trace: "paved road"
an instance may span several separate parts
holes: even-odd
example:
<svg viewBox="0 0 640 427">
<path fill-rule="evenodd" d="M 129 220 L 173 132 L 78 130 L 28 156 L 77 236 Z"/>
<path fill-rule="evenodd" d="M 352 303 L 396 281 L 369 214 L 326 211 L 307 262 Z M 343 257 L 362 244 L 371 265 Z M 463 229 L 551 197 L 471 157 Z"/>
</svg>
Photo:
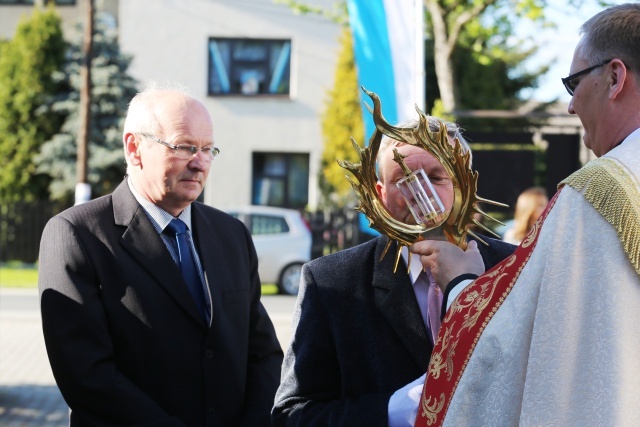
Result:
<svg viewBox="0 0 640 427">
<path fill-rule="evenodd" d="M 68 425 L 68 409 L 58 390 L 49 366 L 41 330 L 37 291 L 0 288 L 0 427 L 60 427 Z M 269 295 L 262 298 L 263 302 L 274 323 L 278 338 L 285 349 L 288 345 L 290 336 L 291 315 L 295 301 L 295 297 Z"/>
</svg>

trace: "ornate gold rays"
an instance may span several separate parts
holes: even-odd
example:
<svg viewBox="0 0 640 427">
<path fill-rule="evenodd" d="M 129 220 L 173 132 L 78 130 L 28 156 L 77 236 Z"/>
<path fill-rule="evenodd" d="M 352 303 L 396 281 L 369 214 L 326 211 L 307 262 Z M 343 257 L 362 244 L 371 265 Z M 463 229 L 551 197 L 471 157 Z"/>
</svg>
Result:
<svg viewBox="0 0 640 427">
<path fill-rule="evenodd" d="M 416 108 L 419 116 L 418 126 L 407 128 L 395 127 L 386 122 L 381 113 L 381 103 L 378 95 L 363 88 L 364 92 L 370 97 L 374 105 L 372 113 L 376 129 L 370 139 L 368 147 L 362 149 L 352 137 L 353 145 L 358 154 L 360 163 L 337 160 L 340 166 L 350 171 L 357 180 L 347 176 L 359 200 L 359 205 L 354 209 L 366 215 L 370 222 L 370 226 L 390 238 L 382 256 L 384 257 L 393 241 L 398 242 L 395 265 L 396 270 L 399 260 L 402 246 L 409 246 L 422 238 L 422 234 L 440 226 L 447 240 L 466 250 L 466 235 L 470 234 L 480 241 L 486 244 L 482 239 L 467 228 L 473 224 L 495 235 L 492 231 L 474 218 L 475 212 L 494 221 L 501 223 L 478 208 L 478 202 L 507 207 L 507 205 L 479 197 L 476 193 L 478 174 L 471 169 L 471 154 L 463 149 L 457 137 L 452 145 L 448 140 L 446 123 L 439 121 L 439 130 L 433 133 L 429 127 L 429 118 L 420 109 Z M 450 212 L 442 217 L 441 222 L 430 226 L 423 224 L 412 225 L 401 222 L 393 218 L 379 199 L 376 190 L 376 183 L 378 179 L 376 172 L 376 162 L 383 134 L 394 140 L 420 147 L 435 156 L 447 171 L 453 182 L 454 194 L 453 206 Z"/>
</svg>

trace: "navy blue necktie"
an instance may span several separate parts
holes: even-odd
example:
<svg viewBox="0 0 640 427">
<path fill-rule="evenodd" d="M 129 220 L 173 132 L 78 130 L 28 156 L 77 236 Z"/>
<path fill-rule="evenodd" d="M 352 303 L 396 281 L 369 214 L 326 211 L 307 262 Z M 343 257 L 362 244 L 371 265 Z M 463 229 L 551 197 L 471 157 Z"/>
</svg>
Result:
<svg viewBox="0 0 640 427">
<path fill-rule="evenodd" d="M 187 238 L 188 234 L 186 225 L 181 219 L 173 219 L 167 226 L 164 231 L 171 236 L 175 236 L 178 248 L 179 265 L 182 275 L 193 298 L 199 310 L 205 317 L 208 323 L 209 315 L 205 296 L 204 287 L 191 251 L 191 246 Z"/>
</svg>

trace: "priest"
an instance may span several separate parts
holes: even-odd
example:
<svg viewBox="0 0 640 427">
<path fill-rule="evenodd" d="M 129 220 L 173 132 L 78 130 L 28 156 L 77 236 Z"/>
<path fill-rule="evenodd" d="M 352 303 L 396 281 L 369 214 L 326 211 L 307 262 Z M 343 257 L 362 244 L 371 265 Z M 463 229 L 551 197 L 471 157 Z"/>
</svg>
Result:
<svg viewBox="0 0 640 427">
<path fill-rule="evenodd" d="M 415 426 L 449 425 L 453 426 L 634 425 L 640 420 L 640 331 L 640 105 L 640 4 L 622 4 L 601 11 L 583 24 L 568 77 L 561 79 L 572 98 L 567 111 L 578 115 L 584 127 L 584 144 L 598 157 L 562 182 L 547 209 L 512 256 L 485 273 L 475 245 L 469 245 L 466 252 L 447 242 L 425 240 L 411 246 L 412 252 L 420 254 L 424 267 L 429 269 L 445 293 L 445 314 L 431 358 Z"/>
</svg>

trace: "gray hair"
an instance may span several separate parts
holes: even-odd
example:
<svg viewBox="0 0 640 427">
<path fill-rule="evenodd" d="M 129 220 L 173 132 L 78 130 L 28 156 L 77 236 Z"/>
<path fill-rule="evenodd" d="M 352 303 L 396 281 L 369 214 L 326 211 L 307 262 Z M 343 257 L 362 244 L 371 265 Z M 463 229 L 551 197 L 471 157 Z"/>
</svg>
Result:
<svg viewBox="0 0 640 427">
<path fill-rule="evenodd" d="M 447 134 L 450 139 L 458 138 L 462 149 L 463 153 L 472 152 L 468 143 L 462 135 L 460 126 L 455 123 L 443 121 L 433 116 L 427 116 L 427 117 L 430 132 L 439 132 L 441 123 L 446 126 Z M 403 145 L 404 143 L 400 141 L 397 141 L 386 135 L 383 135 L 381 140 L 380 147 L 377 157 L 378 171 L 379 179 L 382 180 L 382 172 L 379 166 L 384 154 L 392 147 Z M 401 123 L 396 126 L 402 128 L 414 128 L 419 125 L 419 121 L 415 119 L 412 119 Z"/>
<path fill-rule="evenodd" d="M 619 58 L 640 80 L 640 4 L 627 3 L 607 8 L 586 21 L 580 28 L 580 32 L 583 36 L 581 43 L 583 47 L 583 57 L 588 63 L 595 64 L 613 58 Z"/>
</svg>

